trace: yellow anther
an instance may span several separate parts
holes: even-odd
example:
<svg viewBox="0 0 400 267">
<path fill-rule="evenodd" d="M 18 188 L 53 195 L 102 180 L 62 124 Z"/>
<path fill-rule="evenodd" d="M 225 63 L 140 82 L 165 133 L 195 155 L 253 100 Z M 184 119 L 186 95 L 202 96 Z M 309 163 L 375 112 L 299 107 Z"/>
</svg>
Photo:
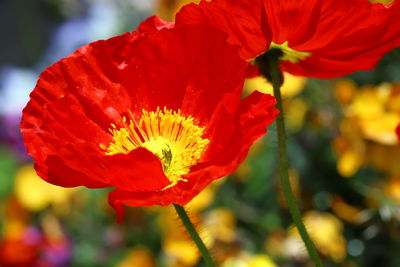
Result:
<svg viewBox="0 0 400 267">
<path fill-rule="evenodd" d="M 193 117 L 183 115 L 180 110 L 176 111 L 168 110 L 165 106 L 163 109 L 157 108 L 157 110 L 149 112 L 143 109 L 140 119 L 134 120 L 132 113 L 129 120 L 125 117 L 122 118 L 122 126 L 118 129 L 112 122 L 110 131 L 112 135 L 112 140 L 108 146 L 98 145 L 104 150 L 106 155 L 127 154 L 134 149 L 139 147 L 143 147 L 152 152 L 161 161 L 164 173 L 171 182 L 164 190 L 175 185 L 180 181 L 186 181 L 182 176 L 190 172 L 190 167 L 196 164 L 200 159 L 204 153 L 209 143 L 209 139 L 203 138 L 204 132 L 204 128 L 197 125 Z"/>
</svg>

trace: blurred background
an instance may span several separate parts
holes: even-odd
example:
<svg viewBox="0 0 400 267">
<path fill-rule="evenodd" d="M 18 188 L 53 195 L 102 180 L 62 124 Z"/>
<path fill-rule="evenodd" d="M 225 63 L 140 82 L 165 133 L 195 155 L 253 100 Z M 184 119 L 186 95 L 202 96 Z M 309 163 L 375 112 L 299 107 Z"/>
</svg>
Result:
<svg viewBox="0 0 400 267">
<path fill-rule="evenodd" d="M 141 21 L 153 13 L 171 21 L 180 6 L 191 1 L 161 0 L 0 0 L 0 261 L 0 266 L 34 267 L 71 266 L 137 266 L 141 267 L 168 266 L 178 267 L 203 266 L 197 251 L 171 208 L 129 208 L 123 224 L 117 224 L 115 213 L 107 204 L 107 190 L 67 189 L 49 185 L 35 175 L 31 159 L 25 151 L 19 130 L 21 111 L 27 102 L 38 76 L 45 68 L 84 44 L 134 30 Z M 302 202 L 303 218 L 326 266 L 385 266 L 400 267 L 400 148 L 394 130 L 400 119 L 400 50 L 396 49 L 384 57 L 376 70 L 356 73 L 342 79 L 328 80 L 306 79 L 285 74 L 284 94 L 287 126 L 289 131 L 290 177 L 295 193 Z M 277 148 L 275 126 L 271 126 L 268 135 L 254 145 L 247 159 L 234 174 L 213 183 L 187 206 L 192 218 L 220 266 L 235 267 L 312 266 L 298 234 L 294 228 L 279 186 L 277 170 Z M 271 92 L 270 85 L 260 78 L 246 80 L 244 95 L 256 90 Z"/>
</svg>

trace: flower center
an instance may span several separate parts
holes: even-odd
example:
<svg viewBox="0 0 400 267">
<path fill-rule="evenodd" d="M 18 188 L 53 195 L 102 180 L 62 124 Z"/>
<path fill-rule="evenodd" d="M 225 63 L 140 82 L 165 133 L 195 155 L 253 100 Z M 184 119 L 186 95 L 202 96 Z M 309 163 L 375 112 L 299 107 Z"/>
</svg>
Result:
<svg viewBox="0 0 400 267">
<path fill-rule="evenodd" d="M 270 48 L 271 49 L 280 49 L 283 53 L 284 54 L 281 58 L 281 60 L 287 60 L 293 63 L 297 63 L 299 60 L 303 60 L 312 54 L 309 52 L 303 52 L 294 50 L 288 46 L 288 41 L 285 42 L 281 44 L 277 44 L 273 42 L 271 43 Z"/>
<path fill-rule="evenodd" d="M 114 124 L 111 124 L 112 128 L 110 131 L 113 139 L 108 146 L 100 145 L 106 155 L 127 154 L 131 151 L 139 147 L 143 147 L 152 152 L 161 161 L 163 170 L 167 178 L 172 183 L 163 189 L 166 189 L 175 185 L 180 181 L 186 181 L 182 176 L 190 172 L 190 167 L 196 164 L 204 153 L 210 141 L 202 137 L 204 133 L 204 128 L 197 125 L 191 116 L 185 117 L 180 110 L 176 111 L 168 110 L 165 106 L 163 109 L 157 108 L 157 110 L 149 112 L 142 109 L 142 114 L 139 120 L 131 119 L 128 121 L 126 117 L 123 117 L 123 127 L 118 129 Z"/>
</svg>

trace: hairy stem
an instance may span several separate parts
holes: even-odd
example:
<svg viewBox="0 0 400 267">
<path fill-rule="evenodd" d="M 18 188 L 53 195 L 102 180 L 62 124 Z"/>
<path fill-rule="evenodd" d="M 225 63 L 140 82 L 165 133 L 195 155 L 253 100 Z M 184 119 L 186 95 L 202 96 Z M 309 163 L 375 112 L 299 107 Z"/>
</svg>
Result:
<svg viewBox="0 0 400 267">
<path fill-rule="evenodd" d="M 279 109 L 280 113 L 277 118 L 277 131 L 279 151 L 280 177 L 281 186 L 291 214 L 294 222 L 306 247 L 311 259 L 317 267 L 323 266 L 316 249 L 308 233 L 302 220 L 300 211 L 297 204 L 290 184 L 288 170 L 289 166 L 288 161 L 286 143 L 286 132 L 284 122 L 284 114 L 280 89 L 281 85 L 281 75 L 278 62 L 281 54 L 280 50 L 272 50 L 258 58 L 258 65 L 260 66 L 260 70 L 263 75 L 271 80 L 273 85 L 274 95 L 277 100 L 277 108 Z"/>
<path fill-rule="evenodd" d="M 215 267 L 217 266 L 211 256 L 207 248 L 197 232 L 194 226 L 190 220 L 185 210 L 182 206 L 175 204 L 173 204 L 174 207 L 182 222 L 186 228 L 190 235 L 192 239 L 198 248 L 205 262 L 208 267 Z"/>
</svg>

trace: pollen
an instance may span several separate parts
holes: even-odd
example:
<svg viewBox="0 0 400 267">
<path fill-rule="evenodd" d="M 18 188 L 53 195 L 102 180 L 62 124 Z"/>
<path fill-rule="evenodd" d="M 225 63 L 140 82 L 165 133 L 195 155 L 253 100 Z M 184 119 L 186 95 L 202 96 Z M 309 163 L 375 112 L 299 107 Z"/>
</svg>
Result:
<svg viewBox="0 0 400 267">
<path fill-rule="evenodd" d="M 142 110 L 142 114 L 135 120 L 131 112 L 128 117 L 123 117 L 122 123 L 122 127 L 118 127 L 114 124 L 111 124 L 110 132 L 112 135 L 112 140 L 108 146 L 100 145 L 100 148 L 103 149 L 106 155 L 126 154 L 135 149 L 141 147 L 145 148 L 154 154 L 161 162 L 164 173 L 171 183 L 164 190 L 175 185 L 180 181 L 187 181 L 182 176 L 190 172 L 190 167 L 198 163 L 208 146 L 210 139 L 203 138 L 204 132 L 204 128 L 197 125 L 193 117 L 189 116 L 184 116 L 180 110 L 174 111 L 167 109 L 165 106 L 162 110 L 158 107 L 156 111 L 150 111 Z"/>
</svg>

